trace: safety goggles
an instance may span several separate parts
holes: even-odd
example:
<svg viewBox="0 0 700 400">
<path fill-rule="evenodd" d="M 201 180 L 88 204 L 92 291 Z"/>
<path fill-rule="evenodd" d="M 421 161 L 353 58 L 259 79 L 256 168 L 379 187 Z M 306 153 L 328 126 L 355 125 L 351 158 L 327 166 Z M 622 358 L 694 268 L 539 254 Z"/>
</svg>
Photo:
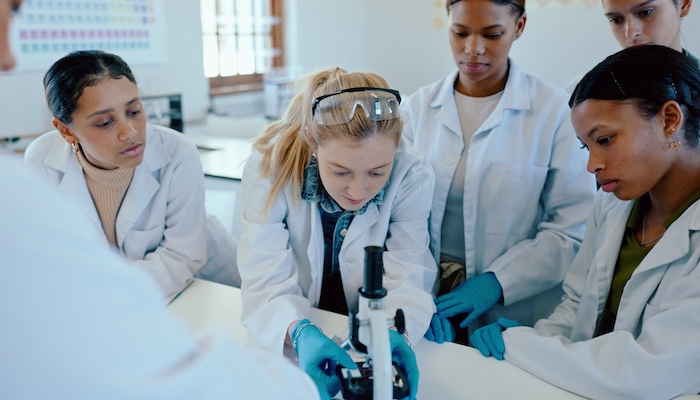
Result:
<svg viewBox="0 0 700 400">
<path fill-rule="evenodd" d="M 354 87 L 317 97 L 312 103 L 312 114 L 316 122 L 320 125 L 337 125 L 349 123 L 354 117 L 359 108 L 369 120 L 376 122 L 398 118 L 401 99 L 399 92 L 393 89 L 370 87 Z"/>
</svg>

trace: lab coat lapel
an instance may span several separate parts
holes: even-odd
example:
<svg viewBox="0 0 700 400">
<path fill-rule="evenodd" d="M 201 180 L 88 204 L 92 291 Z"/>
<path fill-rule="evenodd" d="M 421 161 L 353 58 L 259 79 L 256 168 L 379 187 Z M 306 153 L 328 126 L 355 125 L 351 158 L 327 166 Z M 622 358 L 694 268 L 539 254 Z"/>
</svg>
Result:
<svg viewBox="0 0 700 400">
<path fill-rule="evenodd" d="M 157 192 L 160 186 L 159 182 L 151 175 L 151 171 L 144 165 L 140 165 L 136 169 L 131 183 L 126 193 L 118 213 L 116 221 L 116 228 L 118 245 L 121 249 L 123 245 L 127 234 L 134 226 L 137 221 L 148 205 L 150 201 Z"/>
<path fill-rule="evenodd" d="M 87 185 L 82 169 L 78 163 L 69 145 L 63 141 L 56 141 L 44 160 L 44 163 L 49 167 L 63 173 L 63 176 L 58 186 L 58 190 L 84 213 L 96 226 L 100 230 L 102 230 L 101 222 Z"/>
<path fill-rule="evenodd" d="M 689 231 L 692 230 L 691 223 L 692 215 L 682 216 L 672 224 L 664 235 L 644 259 L 632 276 L 631 280 L 638 274 L 672 263 L 688 254 L 690 245 L 689 240 Z M 692 210 L 691 214 L 694 214 L 696 210 Z"/>
<path fill-rule="evenodd" d="M 505 110 L 527 110 L 531 108 L 530 95 L 531 91 L 525 74 L 516 64 L 509 59 L 509 73 L 506 85 L 500 100 L 493 111 L 475 133 L 474 137 L 484 132 L 489 132 L 502 121 Z"/>
<path fill-rule="evenodd" d="M 351 247 L 353 242 L 359 238 L 364 232 L 376 232 L 380 230 L 373 230 L 372 227 L 376 224 L 379 219 L 379 212 L 376 203 L 370 203 L 363 214 L 356 215 L 349 227 L 345 239 L 344 237 L 342 248 L 346 249 Z M 386 237 L 382 237 L 380 241 L 372 237 L 367 245 L 372 245 L 383 246 L 385 241 Z"/>
<path fill-rule="evenodd" d="M 600 249 L 597 253 L 595 259 L 597 273 L 597 285 L 598 291 L 597 296 L 598 300 L 596 314 L 600 315 L 607 301 L 608 296 L 620 249 L 626 228 L 626 223 L 632 209 L 634 201 L 616 203 L 613 209 L 607 214 L 605 224 L 604 233 L 597 238 L 598 243 L 596 247 Z"/>
<path fill-rule="evenodd" d="M 700 213 L 695 203 L 672 224 L 661 239 L 647 255 L 633 273 L 626 285 L 621 298 L 615 328 L 636 332 L 638 324 L 642 318 L 642 314 L 648 301 L 655 293 L 667 269 L 675 262 L 688 254 L 690 246 L 690 236 L 688 232 L 699 229 Z M 639 301 L 643 298 L 647 301 Z"/>
<path fill-rule="evenodd" d="M 160 169 L 171 161 L 170 157 L 159 140 L 159 136 L 154 135 L 149 124 L 146 148 L 143 161 L 135 170 L 134 175 L 120 207 L 116 221 L 116 228 L 118 247 L 122 248 L 127 234 L 134 226 L 148 206 L 151 200 L 158 191 L 160 187 L 160 181 L 156 178 L 160 173 Z"/>
<path fill-rule="evenodd" d="M 310 213 L 311 228 L 309 243 L 307 250 L 307 255 L 309 260 L 311 283 L 309 290 L 308 297 L 312 300 L 314 307 L 319 303 L 322 281 L 321 276 L 323 269 L 324 245 L 323 229 L 320 214 L 318 202 L 312 202 L 310 203 L 304 203 L 303 210 Z"/>
<path fill-rule="evenodd" d="M 604 224 L 601 232 L 596 238 L 596 248 L 599 249 L 594 256 L 593 274 L 589 275 L 587 285 L 595 288 L 596 292 L 583 293 L 576 320 L 582 322 L 575 325 L 571 335 L 572 340 L 586 340 L 593 337 L 596 323 L 606 304 L 625 228 L 626 222 L 632 207 L 632 202 L 618 202 L 607 214 L 604 221 L 599 222 Z"/>
<path fill-rule="evenodd" d="M 439 109 L 436 115 L 436 119 L 449 131 L 461 138 L 463 136 L 458 112 L 454 95 L 454 83 L 457 78 L 457 70 L 455 70 L 451 76 L 446 79 L 437 96 L 430 106 Z"/>
</svg>

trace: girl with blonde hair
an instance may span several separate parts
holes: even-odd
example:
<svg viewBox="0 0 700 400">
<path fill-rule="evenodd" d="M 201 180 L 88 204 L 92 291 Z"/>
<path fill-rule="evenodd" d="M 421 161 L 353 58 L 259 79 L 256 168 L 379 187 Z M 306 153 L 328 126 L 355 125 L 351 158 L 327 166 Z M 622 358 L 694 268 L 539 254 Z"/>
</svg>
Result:
<svg viewBox="0 0 700 400">
<path fill-rule="evenodd" d="M 337 363 L 351 368 L 355 365 L 346 353 L 308 320 L 310 308 L 314 307 L 345 314 L 357 308 L 358 290 L 363 282 L 365 246 L 378 246 L 385 249 L 383 286 L 387 289 L 387 313 L 392 316 L 399 307 L 406 313 L 406 336 L 390 330 L 393 355 L 407 374 L 413 399 L 417 389 L 418 371 L 408 337 L 415 342 L 421 338 L 429 325 L 434 306 L 430 292 L 436 277 L 436 266 L 429 248 L 428 222 L 434 179 L 431 169 L 401 141 L 403 125 L 398 113 L 400 95 L 380 76 L 370 73 L 350 73 L 337 67 L 312 73 L 302 81 L 299 91 L 280 120 L 272 124 L 254 143 L 255 151 L 245 168 L 242 184 L 244 202 L 243 231 L 239 246 L 238 261 L 242 279 L 243 323 L 264 347 L 281 354 L 285 343 L 291 344 L 298 356 L 299 363 L 331 397 L 338 392 L 339 384 L 334 372 Z"/>
</svg>

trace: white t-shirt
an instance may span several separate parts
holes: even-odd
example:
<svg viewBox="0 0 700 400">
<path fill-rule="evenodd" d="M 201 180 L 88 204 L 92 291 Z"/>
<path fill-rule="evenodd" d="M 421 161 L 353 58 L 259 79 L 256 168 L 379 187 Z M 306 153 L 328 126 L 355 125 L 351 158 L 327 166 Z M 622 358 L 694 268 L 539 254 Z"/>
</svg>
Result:
<svg viewBox="0 0 700 400">
<path fill-rule="evenodd" d="M 466 259 L 465 250 L 464 217 L 463 211 L 464 185 L 466 170 L 466 165 L 470 141 L 473 135 L 495 109 L 504 92 L 502 91 L 486 97 L 471 97 L 460 93 L 455 90 L 454 94 L 458 110 L 464 145 L 456 171 L 449 189 L 441 233 L 441 259 L 458 262 L 464 265 Z"/>
</svg>

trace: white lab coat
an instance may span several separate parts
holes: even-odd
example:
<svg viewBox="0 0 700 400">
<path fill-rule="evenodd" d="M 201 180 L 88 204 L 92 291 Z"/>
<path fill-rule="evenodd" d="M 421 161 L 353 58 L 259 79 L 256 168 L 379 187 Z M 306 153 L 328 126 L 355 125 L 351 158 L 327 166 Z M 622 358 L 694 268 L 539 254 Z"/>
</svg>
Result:
<svg viewBox="0 0 700 400">
<path fill-rule="evenodd" d="M 9 168 L 0 157 L 0 247 L 4 277 L 0 284 L 0 315 L 3 321 L 0 345 L 0 399 L 149 399 L 319 399 L 318 391 L 308 376 L 285 359 L 260 351 L 253 351 L 235 342 L 223 331 L 208 330 L 193 336 L 186 326 L 165 308 L 164 301 L 153 282 L 143 271 L 128 267 L 123 258 L 107 250 L 100 236 L 94 235 L 92 223 L 68 200 L 43 181 L 22 171 Z"/>
<path fill-rule="evenodd" d="M 636 269 L 624 288 L 613 332 L 592 338 L 607 299 L 627 221 L 634 201 L 620 201 L 611 194 L 601 192 L 596 199 L 582 246 L 564 282 L 565 294 L 562 302 L 550 317 L 537 323 L 534 328 L 511 328 L 504 332 L 505 357 L 508 361 L 553 384 L 584 396 L 599 399 L 667 399 L 683 394 L 694 394 L 700 391 L 700 270 L 700 202 L 694 203 L 674 222 Z"/>
<path fill-rule="evenodd" d="M 199 155 L 195 145 L 178 132 L 167 128 L 149 124 L 143 162 L 136 167 L 132 181 L 126 193 L 116 219 L 116 234 L 119 251 L 129 260 L 147 271 L 158 283 L 166 295 L 179 289 L 206 261 L 207 241 L 204 202 L 204 179 Z M 85 213 L 108 246 L 97 211 L 91 196 L 82 170 L 70 146 L 57 131 L 51 131 L 34 140 L 26 150 L 25 161 L 29 169 L 39 173 Z"/>
<path fill-rule="evenodd" d="M 321 289 L 324 260 L 324 243 L 319 204 L 296 200 L 290 184 L 273 202 L 268 215 L 262 213 L 272 180 L 260 178 L 258 173 L 259 153 L 254 153 L 245 166 L 242 182 L 242 191 L 245 207 L 243 214 L 243 230 L 238 249 L 238 264 L 242 280 L 242 322 L 262 345 L 273 352 L 282 353 L 288 327 L 294 321 L 309 317 L 309 308 L 318 305 Z M 357 308 L 358 290 L 363 284 L 365 246 L 387 246 L 383 257 L 385 272 L 382 285 L 387 289 L 386 306 L 388 316 L 393 317 L 396 309 L 401 308 L 405 312 L 407 330 L 414 344 L 424 336 L 435 309 L 430 292 L 436 278 L 436 266 L 429 248 L 428 219 L 434 181 L 432 170 L 401 143 L 395 155 L 394 164 L 381 206 L 371 203 L 364 213 L 355 216 L 349 227 L 339 253 L 340 270 L 349 311 Z"/>
<path fill-rule="evenodd" d="M 494 272 L 503 289 L 504 306 L 500 304 L 474 324 L 471 329 L 495 321 L 499 316 L 515 319 L 531 326 L 537 319 L 548 316 L 560 300 L 562 279 L 580 244 L 595 189 L 594 179 L 586 170 L 587 153 L 580 148 L 571 124 L 565 92 L 526 74 L 510 59 L 510 71 L 503 95 L 493 112 L 473 135 L 469 144 L 464 189 L 464 218 L 467 279 L 489 271 Z M 461 127 L 453 89 L 457 75 L 456 71 L 432 85 L 421 88 L 404 102 L 402 112 L 405 118 L 404 137 L 427 156 L 435 171 L 436 183 L 430 220 L 431 246 L 437 259 L 440 253 L 440 234 L 448 192 L 464 145 Z"/>
</svg>

